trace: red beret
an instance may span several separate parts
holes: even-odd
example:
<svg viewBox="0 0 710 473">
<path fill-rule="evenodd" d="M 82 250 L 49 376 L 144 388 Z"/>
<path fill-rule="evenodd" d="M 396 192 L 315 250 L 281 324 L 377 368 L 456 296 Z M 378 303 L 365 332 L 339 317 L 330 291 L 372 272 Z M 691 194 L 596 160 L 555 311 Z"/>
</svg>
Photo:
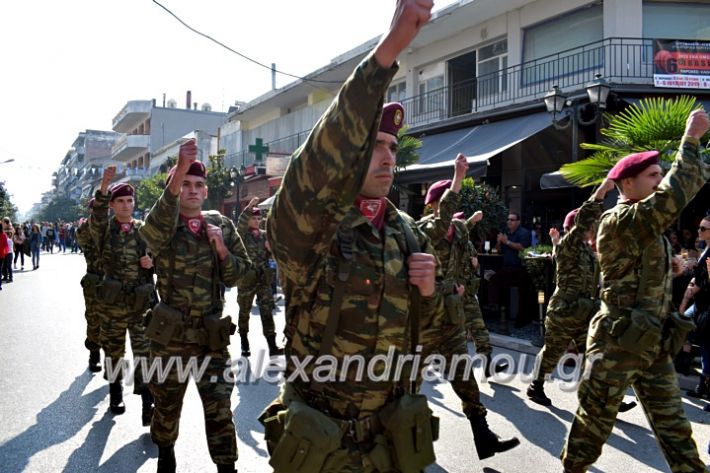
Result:
<svg viewBox="0 0 710 473">
<path fill-rule="evenodd" d="M 95 201 L 95 198 L 91 198 L 87 203 L 87 208 L 89 209 L 93 209 Z"/>
<path fill-rule="evenodd" d="M 636 176 L 650 166 L 659 164 L 659 152 L 654 150 L 629 155 L 619 160 L 613 168 L 609 172 L 607 176 L 610 180 L 618 181 L 625 178 L 635 177 Z"/>
<path fill-rule="evenodd" d="M 453 216 L 454 220 L 455 219 L 465 220 L 465 216 L 464 212 L 456 212 Z"/>
<path fill-rule="evenodd" d="M 252 216 L 261 216 L 261 209 L 255 206 L 253 207 L 252 208 Z"/>
<path fill-rule="evenodd" d="M 400 103 L 392 102 L 384 105 L 380 124 L 379 131 L 390 134 L 396 137 L 400 129 L 403 125 L 404 117 L 404 108 Z"/>
<path fill-rule="evenodd" d="M 111 195 L 110 202 L 117 198 L 122 197 L 130 196 L 134 196 L 134 187 L 127 183 L 120 183 L 116 184 L 110 189 Z"/>
<path fill-rule="evenodd" d="M 191 165 L 186 174 L 204 178 L 208 177 L 206 168 L 203 163 L 199 161 L 194 161 Z M 167 186 L 169 184 L 176 171 L 177 167 L 178 166 L 174 166 L 169 170 L 166 181 Z"/>
<path fill-rule="evenodd" d="M 578 209 L 574 209 L 567 214 L 564 220 L 563 227 L 566 231 L 574 227 L 575 223 L 575 219 L 578 212 Z"/>
<path fill-rule="evenodd" d="M 436 182 L 429 187 L 425 200 L 425 205 L 438 201 L 442 196 L 446 190 L 450 188 L 452 181 L 450 180 L 442 180 Z"/>
</svg>

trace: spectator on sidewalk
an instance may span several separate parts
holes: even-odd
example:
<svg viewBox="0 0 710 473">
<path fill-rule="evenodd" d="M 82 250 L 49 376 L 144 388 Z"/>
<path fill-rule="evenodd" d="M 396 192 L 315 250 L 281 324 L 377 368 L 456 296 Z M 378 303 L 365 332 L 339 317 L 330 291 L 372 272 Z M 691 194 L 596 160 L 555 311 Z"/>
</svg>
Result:
<svg viewBox="0 0 710 473">
<path fill-rule="evenodd" d="M 2 224 L 5 239 L 6 239 L 8 247 L 8 251 L 5 256 L 2 268 L 2 278 L 3 282 L 13 282 L 12 264 L 13 256 L 13 245 L 14 228 L 9 218 L 5 217 Z"/>
<path fill-rule="evenodd" d="M 15 233 L 13 237 L 14 249 L 14 259 L 13 263 L 14 269 L 17 269 L 17 263 L 18 257 L 20 257 L 21 263 L 21 270 L 24 270 L 24 259 L 25 253 L 26 237 L 22 225 L 17 224 L 15 228 Z"/>
<path fill-rule="evenodd" d="M 33 270 L 39 269 L 40 254 L 40 250 L 42 245 L 43 239 L 41 234 L 39 224 L 32 224 L 31 231 L 29 237 L 29 241 L 32 258 Z"/>
<path fill-rule="evenodd" d="M 4 226 L 0 226 L 0 273 L 4 267 L 5 261 L 5 257 L 8 253 L 9 247 L 7 243 L 7 239 L 6 234 L 4 230 Z M 2 283 L 0 277 L 0 290 L 2 290 Z"/>
</svg>

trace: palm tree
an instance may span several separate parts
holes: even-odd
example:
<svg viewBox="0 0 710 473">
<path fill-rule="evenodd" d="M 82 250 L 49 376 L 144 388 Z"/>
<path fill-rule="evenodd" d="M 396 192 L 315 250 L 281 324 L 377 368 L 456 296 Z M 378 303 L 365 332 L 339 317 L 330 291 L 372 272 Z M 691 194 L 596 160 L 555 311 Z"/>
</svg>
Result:
<svg viewBox="0 0 710 473">
<path fill-rule="evenodd" d="M 681 96 L 672 99 L 658 98 L 647 98 L 615 115 L 606 114 L 609 125 L 600 132 L 605 138 L 599 143 L 582 143 L 581 148 L 596 151 L 589 158 L 564 165 L 560 168 L 560 172 L 569 182 L 582 187 L 591 186 L 599 184 L 618 160 L 629 154 L 651 150 L 659 150 L 662 166 L 667 169 L 674 159 L 684 132 L 687 118 L 692 111 L 702 107 L 693 96 Z M 707 163 L 710 152 L 703 150 L 701 154 Z M 709 139 L 710 135 L 706 135 L 703 140 Z"/>
</svg>

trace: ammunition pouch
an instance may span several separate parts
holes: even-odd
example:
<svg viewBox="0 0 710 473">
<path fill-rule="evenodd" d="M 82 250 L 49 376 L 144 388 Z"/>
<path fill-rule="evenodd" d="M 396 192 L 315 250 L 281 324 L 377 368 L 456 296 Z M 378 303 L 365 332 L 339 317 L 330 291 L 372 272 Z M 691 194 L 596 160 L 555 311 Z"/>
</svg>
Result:
<svg viewBox="0 0 710 473">
<path fill-rule="evenodd" d="M 403 473 L 419 473 L 427 466 L 435 462 L 434 448 L 433 443 L 438 438 L 439 430 L 439 419 L 433 416 L 428 406 L 426 396 L 418 394 L 407 394 L 388 404 L 379 412 L 378 416 L 384 428 L 386 437 L 393 449 L 393 461 L 397 470 Z"/>
<path fill-rule="evenodd" d="M 575 319 L 580 320 L 587 320 L 591 318 L 594 314 L 597 308 L 597 306 L 593 300 L 589 298 L 580 297 L 577 300 L 576 306 L 573 315 Z"/>
<path fill-rule="evenodd" d="M 101 277 L 97 274 L 93 273 L 86 273 L 81 280 L 80 283 L 83 289 L 84 296 L 87 298 L 95 298 L 97 294 L 97 289 L 101 281 Z"/>
<path fill-rule="evenodd" d="M 629 317 L 623 317 L 613 322 L 611 327 L 610 332 L 615 338 L 620 347 L 624 350 L 639 355 L 645 352 L 650 347 L 657 345 L 661 340 L 661 328 L 660 324 L 657 320 L 653 320 L 647 312 L 641 310 L 633 309 Z"/>
<path fill-rule="evenodd" d="M 447 295 L 444 299 L 445 310 L 448 317 L 449 321 L 452 325 L 463 325 L 465 317 L 464 313 L 463 300 L 461 296 L 457 293 Z"/>
<path fill-rule="evenodd" d="M 281 410 L 268 417 L 259 417 L 265 427 L 265 437 L 268 443 L 273 445 L 270 461 L 275 473 L 316 473 L 321 471 L 329 455 L 339 449 L 344 432 L 336 420 L 298 400 L 293 399 L 285 410 Z M 264 414 L 273 414 L 269 408 Z"/>
<path fill-rule="evenodd" d="M 119 299 L 122 294 L 123 284 L 119 281 L 108 277 L 104 277 L 103 281 L 99 284 L 98 289 L 98 296 L 104 303 L 109 304 L 115 304 Z"/>
<path fill-rule="evenodd" d="M 222 316 L 218 314 L 205 316 L 203 320 L 205 329 L 207 334 L 207 345 L 211 351 L 217 351 L 227 347 L 230 343 L 230 335 L 234 334 L 237 326 L 232 321 L 231 316 Z"/>
<path fill-rule="evenodd" d="M 143 310 L 147 306 L 151 300 L 154 291 L 154 287 L 152 283 L 148 283 L 137 286 L 134 291 L 135 296 L 134 305 L 134 310 L 139 311 Z"/>
<path fill-rule="evenodd" d="M 695 324 L 693 320 L 688 318 L 683 317 L 677 312 L 673 312 L 665 322 L 663 330 L 663 343 L 662 350 L 673 358 L 678 354 L 687 339 L 689 333 L 695 328 Z"/>
<path fill-rule="evenodd" d="M 150 312 L 146 317 L 146 324 L 145 337 L 162 345 L 166 345 L 175 337 L 179 335 L 183 326 L 183 315 L 180 311 L 173 308 L 160 301 Z"/>
</svg>

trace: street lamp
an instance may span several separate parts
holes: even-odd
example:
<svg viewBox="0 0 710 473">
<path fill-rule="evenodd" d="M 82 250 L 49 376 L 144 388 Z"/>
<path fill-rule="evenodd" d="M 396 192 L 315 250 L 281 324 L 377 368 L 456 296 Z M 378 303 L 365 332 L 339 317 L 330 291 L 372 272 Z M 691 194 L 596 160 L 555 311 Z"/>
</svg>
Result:
<svg viewBox="0 0 710 473">
<path fill-rule="evenodd" d="M 241 184 L 244 178 L 244 174 L 245 170 L 243 165 L 239 168 L 233 166 L 229 171 L 232 182 L 231 185 L 236 188 L 236 195 L 235 216 L 233 220 L 237 219 L 241 213 Z"/>
<path fill-rule="evenodd" d="M 572 162 L 578 161 L 578 129 L 579 125 L 587 126 L 597 124 L 602 110 L 606 109 L 607 101 L 611 87 L 601 74 L 596 74 L 594 80 L 587 84 L 585 88 L 589 103 L 582 104 L 581 102 L 570 99 L 562 93 L 561 89 L 556 85 L 543 97 L 548 112 L 552 114 L 552 125 L 559 130 L 564 130 L 572 125 Z M 588 105 L 594 108 L 594 117 L 586 120 L 582 117 L 582 112 Z M 558 115 L 562 115 L 560 119 L 556 119 Z"/>
</svg>

